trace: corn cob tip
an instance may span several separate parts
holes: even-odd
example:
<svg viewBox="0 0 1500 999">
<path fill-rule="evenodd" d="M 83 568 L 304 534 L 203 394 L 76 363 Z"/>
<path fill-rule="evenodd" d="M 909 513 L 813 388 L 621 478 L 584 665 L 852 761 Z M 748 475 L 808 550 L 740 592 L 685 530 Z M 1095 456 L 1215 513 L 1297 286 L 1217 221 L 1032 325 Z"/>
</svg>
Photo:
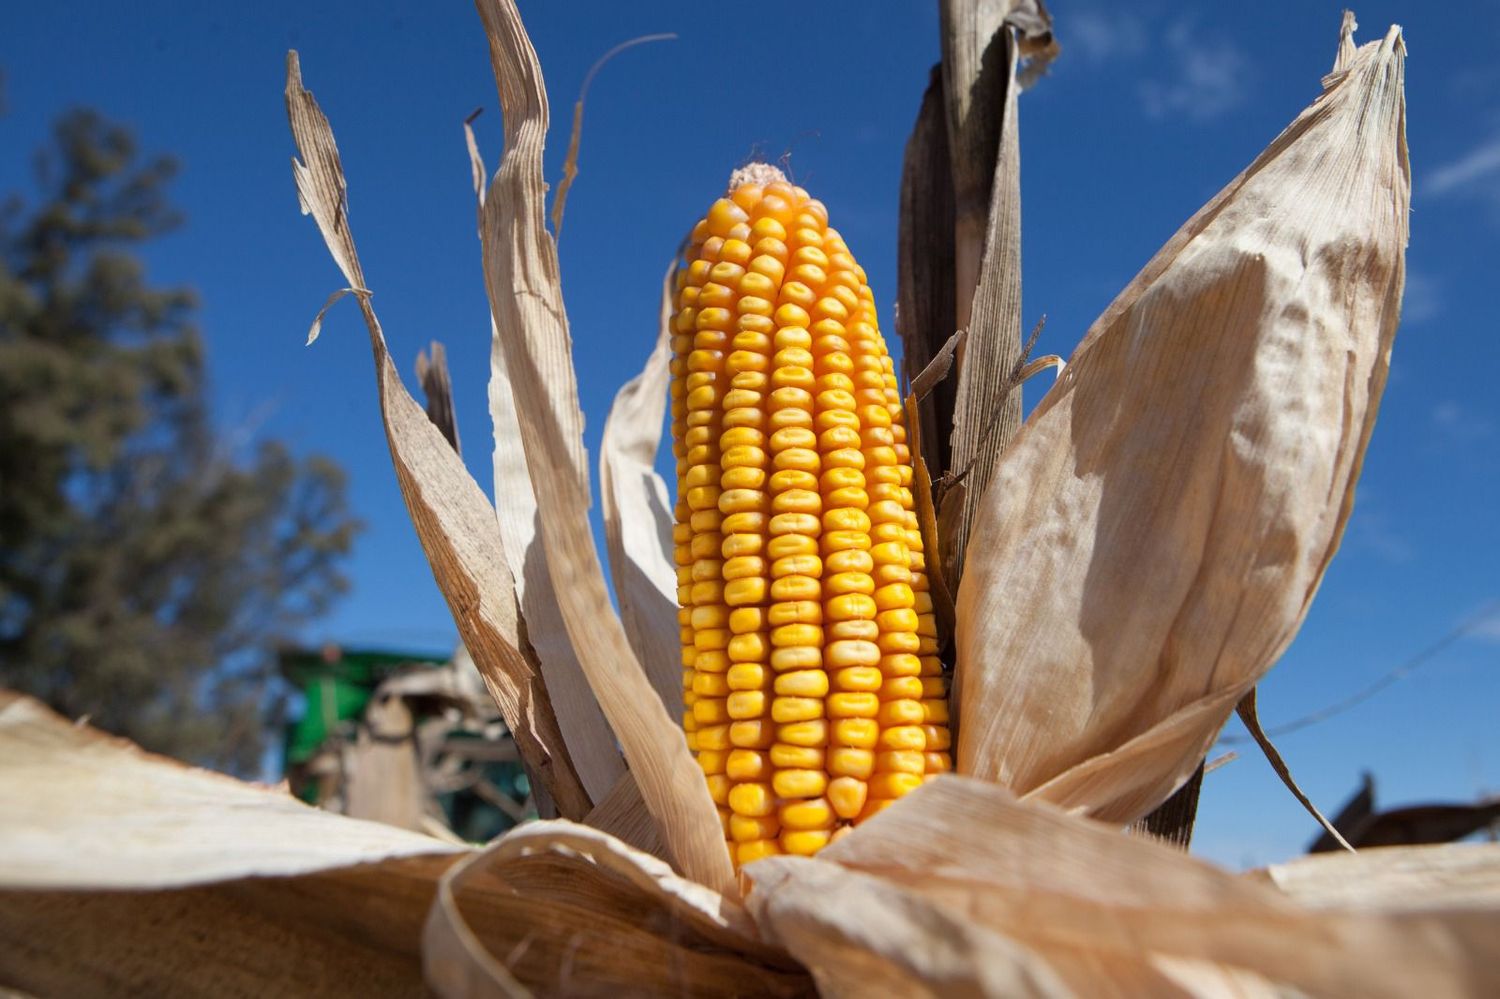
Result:
<svg viewBox="0 0 1500 999">
<path fill-rule="evenodd" d="M 725 195 L 730 195 L 744 185 L 751 184 L 762 187 L 778 182 L 787 183 L 788 179 L 781 169 L 771 164 L 762 162 L 750 162 L 735 169 L 730 176 Z"/>
</svg>

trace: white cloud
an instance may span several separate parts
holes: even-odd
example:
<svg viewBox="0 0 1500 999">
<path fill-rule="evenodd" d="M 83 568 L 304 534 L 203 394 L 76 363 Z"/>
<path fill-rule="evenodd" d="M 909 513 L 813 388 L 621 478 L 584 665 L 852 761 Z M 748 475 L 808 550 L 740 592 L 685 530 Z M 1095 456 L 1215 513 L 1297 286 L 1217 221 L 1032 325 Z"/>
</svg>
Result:
<svg viewBox="0 0 1500 999">
<path fill-rule="evenodd" d="M 1477 622 L 1468 634 L 1487 642 L 1500 643 L 1500 611 Z"/>
<path fill-rule="evenodd" d="M 1091 7 L 1073 11 L 1058 36 L 1069 57 L 1089 70 L 1107 69 L 1117 75 L 1124 64 L 1133 64 L 1142 113 L 1155 120 L 1182 116 L 1198 122 L 1216 118 L 1246 102 L 1253 71 L 1248 57 L 1228 39 L 1203 35 L 1191 18 L 1167 23 L 1160 16 L 1105 7 Z"/>
<path fill-rule="evenodd" d="M 1071 55 L 1075 53 L 1085 62 L 1096 67 L 1117 58 L 1129 58 L 1141 54 L 1146 48 L 1148 35 L 1146 23 L 1142 18 L 1123 11 L 1085 9 L 1072 12 L 1061 40 Z"/>
<path fill-rule="evenodd" d="M 1429 171 L 1424 188 L 1425 193 L 1436 196 L 1475 193 L 1500 193 L 1500 135 L 1489 139 L 1458 158 Z"/>
<path fill-rule="evenodd" d="M 1202 38 L 1188 21 L 1173 24 L 1164 37 L 1172 74 L 1166 79 L 1146 80 L 1139 88 L 1143 109 L 1149 117 L 1161 119 L 1182 114 L 1198 122 L 1218 117 L 1246 101 L 1252 68 L 1246 55 L 1228 40 Z"/>
<path fill-rule="evenodd" d="M 1430 414 L 1430 423 L 1434 431 L 1452 443 L 1465 444 L 1482 440 L 1491 436 L 1495 430 L 1494 424 L 1484 417 L 1476 415 L 1453 400 L 1443 400 L 1436 405 Z"/>
</svg>

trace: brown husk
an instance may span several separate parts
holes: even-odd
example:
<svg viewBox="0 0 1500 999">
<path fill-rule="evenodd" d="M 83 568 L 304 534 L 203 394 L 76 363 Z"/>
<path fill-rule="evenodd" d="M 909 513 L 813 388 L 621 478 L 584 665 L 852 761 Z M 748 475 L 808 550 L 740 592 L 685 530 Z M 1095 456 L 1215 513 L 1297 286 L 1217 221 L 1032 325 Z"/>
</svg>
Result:
<svg viewBox="0 0 1500 999">
<path fill-rule="evenodd" d="M 541 160 L 548 119 L 546 95 L 537 58 L 511 0 L 477 0 L 488 38 L 506 129 L 505 151 L 483 206 L 482 238 L 485 278 L 516 409 L 554 589 L 569 639 L 678 870 L 699 882 L 732 894 L 735 882 L 716 809 L 678 726 L 654 691 L 611 604 L 588 524 L 589 488 L 571 347 L 553 236 L 546 230 Z"/>
<path fill-rule="evenodd" d="M 1404 49 L 1396 28 L 1326 79 L 1324 93 L 1248 169 L 1184 226 L 1100 318 L 1002 459 L 983 505 L 958 599 L 959 770 L 1118 823 L 1135 820 L 1161 802 L 1196 769 L 1228 715 L 1294 637 L 1342 533 L 1386 374 L 1402 291 L 1409 197 L 1402 88 Z"/>
<path fill-rule="evenodd" d="M 1312 857 L 1244 878 L 1046 806 L 1021 803 L 995 785 L 958 777 L 937 778 L 813 859 L 773 857 L 745 869 L 754 888 L 743 906 L 605 834 L 565 821 L 530 823 L 481 852 L 313 809 L 276 790 L 196 770 L 60 718 L 29 698 L 0 692 L 0 984 L 40 995 L 342 992 L 415 994 L 419 961 L 431 988 L 443 996 L 599 993 L 794 995 L 816 985 L 829 995 L 881 994 L 1111 995 L 1221 995 L 1230 983 L 1248 994 L 1484 995 L 1500 986 L 1500 846 L 1394 849 Z"/>
<path fill-rule="evenodd" d="M 313 215 L 333 259 L 354 291 L 369 333 L 385 430 L 402 495 L 437 582 L 448 603 L 461 636 L 513 733 L 531 778 L 556 802 L 562 816 L 582 818 L 592 802 L 570 757 L 537 663 L 524 652 L 514 582 L 492 508 L 452 447 L 402 385 L 371 304 L 349 226 L 346 185 L 331 127 L 302 81 L 296 52 L 287 58 L 286 102 L 291 128 L 302 160 L 293 159 L 293 174 L 303 212 Z"/>
</svg>

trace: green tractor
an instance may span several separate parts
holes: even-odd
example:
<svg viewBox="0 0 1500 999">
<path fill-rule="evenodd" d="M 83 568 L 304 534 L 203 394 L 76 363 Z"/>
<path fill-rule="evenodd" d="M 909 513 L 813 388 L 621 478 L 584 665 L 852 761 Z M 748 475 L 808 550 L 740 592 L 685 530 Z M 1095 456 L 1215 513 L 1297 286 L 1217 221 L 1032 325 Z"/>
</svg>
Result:
<svg viewBox="0 0 1500 999">
<path fill-rule="evenodd" d="M 281 674 L 300 692 L 303 708 L 285 732 L 284 772 L 292 793 L 306 802 L 337 812 L 469 842 L 484 842 L 537 814 L 530 785 L 514 742 L 464 648 L 449 656 L 327 646 L 320 649 L 285 649 L 280 655 Z"/>
</svg>

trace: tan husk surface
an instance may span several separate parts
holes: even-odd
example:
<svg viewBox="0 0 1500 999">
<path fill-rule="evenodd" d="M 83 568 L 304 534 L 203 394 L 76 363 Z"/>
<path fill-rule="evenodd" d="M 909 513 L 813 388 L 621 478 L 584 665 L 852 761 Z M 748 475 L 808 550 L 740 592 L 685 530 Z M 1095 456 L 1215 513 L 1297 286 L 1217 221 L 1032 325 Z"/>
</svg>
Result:
<svg viewBox="0 0 1500 999">
<path fill-rule="evenodd" d="M 491 319 L 491 370 L 489 400 L 494 440 L 493 463 L 497 516 L 529 642 L 547 686 L 573 761 L 592 800 L 597 804 L 625 774 L 624 762 L 582 668 L 562 620 L 545 546 L 539 533 L 537 501 L 521 440 L 522 433 L 494 315 Z M 470 123 L 464 124 L 482 235 L 486 172 Z"/>
<path fill-rule="evenodd" d="M 1341 534 L 1385 379 L 1401 294 L 1409 196 L 1399 29 L 1394 29 L 1326 79 L 1324 93 L 1245 172 L 1184 226 L 1099 320 L 1004 456 L 982 506 L 958 600 L 959 770 L 1112 821 L 1131 822 L 1158 804 L 1195 769 L 1232 709 L 1292 641 Z"/>
<path fill-rule="evenodd" d="M 313 809 L 276 790 L 196 770 L 60 718 L 27 697 L 0 697 L 0 984 L 41 995 L 170 994 L 416 993 L 420 963 L 429 986 L 445 996 L 618 991 L 658 994 L 799 994 L 810 986 L 795 957 L 828 994 L 866 994 L 875 980 L 884 994 L 946 995 L 962 987 L 1002 995 L 1222 995 L 1224 983 L 1320 994 L 1482 996 L 1500 987 L 1500 846 L 1393 849 L 1305 858 L 1269 875 L 1314 898 L 1315 910 L 1265 884 L 1266 873 L 1241 878 L 1105 826 L 1017 800 L 996 785 L 953 776 L 934 780 L 813 859 L 775 858 L 746 867 L 754 886 L 746 905 L 703 887 L 604 833 L 561 820 L 525 825 L 481 852 Z"/>
<path fill-rule="evenodd" d="M 555 591 L 569 637 L 674 862 L 685 875 L 717 889 L 733 893 L 734 879 L 715 807 L 678 726 L 653 689 L 613 609 L 588 526 L 589 489 L 577 389 L 554 241 L 545 226 L 542 148 L 548 123 L 546 95 L 537 58 L 511 0 L 479 0 L 506 125 L 505 151 L 484 203 L 482 233 L 485 279 L 514 396 Z"/>
<path fill-rule="evenodd" d="M 562 816 L 582 818 L 592 801 L 573 766 L 536 661 L 524 653 L 513 579 L 492 507 L 463 465 L 462 460 L 401 383 L 371 304 L 349 226 L 346 185 L 331 127 L 310 92 L 303 87 L 296 52 L 288 54 L 286 100 L 291 127 L 302 161 L 293 158 L 293 173 L 303 211 L 314 218 L 332 257 L 356 294 L 369 334 L 387 439 L 402 494 L 427 558 L 463 639 L 514 736 L 529 773 L 554 800 Z"/>
<path fill-rule="evenodd" d="M 999 455 L 1021 422 L 1021 398 L 1009 383 L 1021 354 L 1021 217 L 1018 82 L 1019 43 L 1010 29 L 1002 27 L 994 44 L 1005 91 L 991 145 L 995 149 L 993 176 L 969 196 L 988 190 L 988 202 L 980 211 L 965 196 L 962 164 L 975 161 L 955 152 L 957 320 L 968 333 L 958 347 L 949 471 L 965 477 L 965 488 L 942 501 L 961 505 L 960 511 L 944 516 L 954 529 L 939 540 L 946 568 L 951 565 L 948 582 L 955 588 L 961 581 L 966 548 Z M 960 107 L 950 91 L 950 142 L 957 131 L 951 114 Z"/>
<path fill-rule="evenodd" d="M 671 560 L 671 498 L 666 484 L 654 467 L 665 415 L 670 356 L 671 287 L 676 268 L 675 261 L 664 279 L 657 337 L 643 370 L 619 390 L 604 427 L 600 457 L 600 488 L 610 567 L 621 618 L 634 650 L 668 711 L 681 710 L 680 644 L 678 634 L 675 568 Z"/>
<path fill-rule="evenodd" d="M 1439 908 L 1420 914 L 1362 915 L 1352 910 L 1311 912 L 1274 891 L 1143 839 L 1042 806 L 1021 804 L 996 785 L 959 777 L 938 777 L 813 859 L 780 857 L 747 868 L 754 885 L 748 902 L 762 933 L 809 966 L 826 994 L 857 994 L 861 982 L 893 980 L 913 994 L 944 995 L 968 987 L 990 994 L 1182 994 L 1185 978 L 1199 984 L 1187 994 L 1220 994 L 1223 981 L 1232 980 L 1282 994 L 1289 987 L 1314 995 L 1422 996 L 1484 994 L 1500 985 L 1500 961 L 1486 935 L 1500 930 L 1491 890 L 1488 911 Z M 1500 847 L 1471 848 L 1493 859 Z"/>
</svg>

